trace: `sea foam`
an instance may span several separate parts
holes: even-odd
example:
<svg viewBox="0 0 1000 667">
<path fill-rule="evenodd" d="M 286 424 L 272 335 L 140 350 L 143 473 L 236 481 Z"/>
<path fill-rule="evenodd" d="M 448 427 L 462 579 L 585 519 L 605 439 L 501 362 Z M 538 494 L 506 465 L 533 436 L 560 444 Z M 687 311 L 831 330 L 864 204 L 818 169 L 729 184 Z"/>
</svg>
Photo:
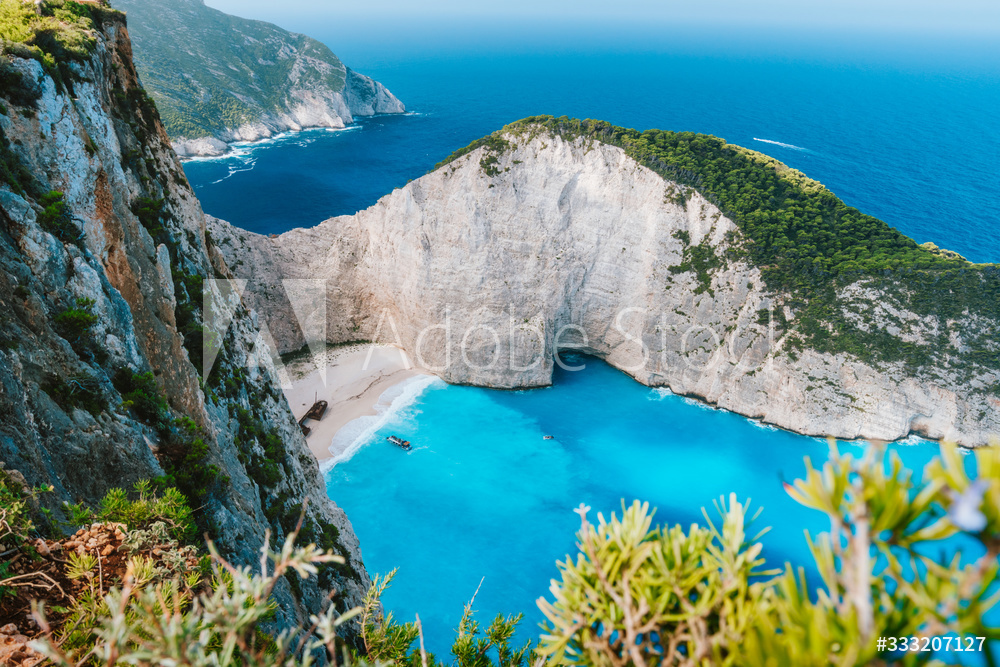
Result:
<svg viewBox="0 0 1000 667">
<path fill-rule="evenodd" d="M 391 387 L 381 394 L 374 407 L 376 414 L 363 416 L 348 422 L 334 436 L 329 447 L 331 458 L 321 463 L 321 471 L 325 474 L 337 464 L 350 460 L 356 452 L 371 440 L 372 436 L 393 418 L 416 401 L 427 388 L 435 384 L 444 385 L 443 381 L 434 376 L 420 375 L 403 381 Z"/>
<path fill-rule="evenodd" d="M 187 162 L 225 162 L 230 161 L 245 162 L 248 158 L 256 162 L 254 155 L 259 150 L 290 143 L 298 146 L 305 147 L 315 142 L 317 137 L 312 133 L 340 133 L 360 129 L 361 125 L 353 124 L 342 128 L 330 127 L 307 128 L 300 130 L 291 130 L 278 133 L 271 136 L 252 141 L 245 141 L 233 142 L 229 144 L 229 151 L 220 155 L 198 156 L 192 156 L 185 158 Z M 234 172 L 230 166 L 231 171 L 230 175 L 244 171 L 250 171 L 250 169 L 238 169 Z M 210 186 L 227 179 L 228 177 L 209 183 Z"/>
</svg>

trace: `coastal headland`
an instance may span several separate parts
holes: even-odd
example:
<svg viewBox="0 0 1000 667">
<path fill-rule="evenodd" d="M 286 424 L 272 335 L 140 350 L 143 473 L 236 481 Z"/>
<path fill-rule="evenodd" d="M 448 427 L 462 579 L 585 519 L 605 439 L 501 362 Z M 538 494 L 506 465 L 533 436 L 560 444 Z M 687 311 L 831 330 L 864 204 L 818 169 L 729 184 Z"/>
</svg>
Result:
<svg viewBox="0 0 1000 667">
<path fill-rule="evenodd" d="M 997 299 L 1000 274 L 995 265 L 977 265 L 915 242 L 876 219 L 849 208 L 818 183 L 772 159 L 713 137 L 688 133 L 640 133 L 597 122 L 541 117 L 518 122 L 460 151 L 429 174 L 387 195 L 367 210 L 268 239 L 209 218 L 211 236 L 236 277 L 248 280 L 247 303 L 261 314 L 282 353 L 301 348 L 305 340 L 285 288 L 291 282 L 314 281 L 322 297 L 323 339 L 332 344 L 361 338 L 397 345 L 446 382 L 503 388 L 550 385 L 558 348 L 571 348 L 600 357 L 640 381 L 805 435 L 894 441 L 914 434 L 971 446 L 987 445 L 1000 430 Z M 733 194 L 725 186 L 734 172 L 753 187 Z"/>
</svg>

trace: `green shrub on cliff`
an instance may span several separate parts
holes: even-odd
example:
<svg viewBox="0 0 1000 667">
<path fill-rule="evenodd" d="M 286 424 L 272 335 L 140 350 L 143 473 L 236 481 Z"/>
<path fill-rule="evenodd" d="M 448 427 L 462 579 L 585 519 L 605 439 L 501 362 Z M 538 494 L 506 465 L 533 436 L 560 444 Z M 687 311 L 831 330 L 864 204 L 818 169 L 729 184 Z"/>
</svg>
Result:
<svg viewBox="0 0 1000 667">
<path fill-rule="evenodd" d="M 204 432 L 191 418 L 183 417 L 174 420 L 160 447 L 159 458 L 164 467 L 166 475 L 163 481 L 165 485 L 176 486 L 191 500 L 199 504 L 216 487 L 217 483 L 227 483 L 229 479 L 217 464 L 209 462 L 209 449 Z"/>
<path fill-rule="evenodd" d="M 131 208 L 141 224 L 150 234 L 156 243 L 170 243 L 170 238 L 168 232 L 163 224 L 165 200 L 146 197 L 140 197 L 133 202 Z"/>
<path fill-rule="evenodd" d="M 29 507 L 35 490 L 30 489 L 20 483 L 0 465 L 0 544 L 4 553 L 23 545 L 28 538 L 36 535 L 36 527 L 30 515 Z"/>
<path fill-rule="evenodd" d="M 47 231 L 64 243 L 74 243 L 80 240 L 81 232 L 74 222 L 62 192 L 56 191 L 51 191 L 39 198 L 39 203 L 43 210 L 38 218 L 39 224 Z"/>
<path fill-rule="evenodd" d="M 72 505 L 67 503 L 66 508 L 74 525 L 83 525 L 95 522 L 123 523 L 135 530 L 147 529 L 155 523 L 163 523 L 172 538 L 185 545 L 195 544 L 196 531 L 192 516 L 192 510 L 187 500 L 176 488 L 166 487 L 161 494 L 154 493 L 152 481 L 142 480 L 134 484 L 132 493 L 118 487 L 109 490 L 95 510 L 81 504 Z"/>
<path fill-rule="evenodd" d="M 204 297 L 204 277 L 200 275 L 186 272 L 180 269 L 172 269 L 172 276 L 177 305 L 175 309 L 175 318 L 178 330 L 184 340 L 184 345 L 192 364 L 200 376 L 203 371 L 204 333 L 203 316 L 202 312 Z"/>
<path fill-rule="evenodd" d="M 101 413 L 106 407 L 106 398 L 99 379 L 95 376 L 87 372 L 64 376 L 52 374 L 42 386 L 43 390 L 65 410 L 69 412 L 78 407 L 85 410 L 95 417 Z"/>
<path fill-rule="evenodd" d="M 89 298 L 77 298 L 74 306 L 66 309 L 55 315 L 53 322 L 57 333 L 65 339 L 79 352 L 81 347 L 89 342 L 92 330 L 98 321 L 98 317 L 91 311 L 96 302 Z"/>
<path fill-rule="evenodd" d="M 34 177 L 11 147 L 11 143 L 0 126 L 0 184 L 8 186 L 14 193 L 21 194 L 37 194 L 37 184 Z M 8 87 L 8 79 L 4 76 L 5 70 L 0 58 L 0 90 Z"/>
<path fill-rule="evenodd" d="M 166 431 L 169 425 L 169 407 L 166 400 L 161 394 L 154 375 L 150 372 L 144 373 L 136 373 L 127 367 L 118 370 L 112 380 L 115 387 L 122 396 L 123 408 L 132 410 L 140 420 L 156 429 L 162 433 Z"/>
<path fill-rule="evenodd" d="M 94 632 L 99 619 L 110 614 L 103 597 L 110 585 L 121 583 L 128 561 L 141 585 L 168 582 L 180 575 L 188 586 L 196 586 L 201 579 L 196 549 L 189 543 L 193 536 L 189 519 L 191 511 L 176 489 L 167 489 L 161 497 L 152 493 L 149 481 L 136 484 L 134 494 L 112 488 L 94 511 L 84 505 L 65 505 L 69 522 L 54 521 L 54 515 L 39 504 L 38 493 L 54 491 L 52 486 L 29 489 L 20 473 L 0 468 L 0 601 L 0 610 L 5 624 L 12 622 L 30 634 L 23 613 L 39 600 L 52 610 L 56 624 L 51 635 L 63 649 L 87 653 L 98 641 Z M 8 630 L 5 645 L 6 664 L 22 664 L 17 652 L 29 653 L 24 664 L 36 664 L 28 648 Z M 67 537 L 58 526 L 62 525 L 76 531 Z M 33 515 L 41 520 L 38 526 L 31 520 Z"/>
<path fill-rule="evenodd" d="M 114 11 L 100 3 L 81 3 L 70 0 L 46 0 L 42 2 L 38 13 L 34 2 L 21 0 L 0 0 L 0 55 L 11 53 L 19 57 L 32 58 L 40 61 L 59 86 L 71 85 L 75 76 L 67 63 L 87 59 L 96 45 L 96 30 L 103 20 Z"/>
<path fill-rule="evenodd" d="M 26 42 L 34 36 L 34 30 L 37 20 L 33 5 L 19 0 L 1 0 L 0 5 L 0 39 L 15 42 Z"/>
<path fill-rule="evenodd" d="M 203 430 L 189 417 L 174 418 L 168 403 L 160 391 L 153 373 L 136 373 L 127 367 L 118 370 L 113 379 L 113 384 L 121 395 L 123 408 L 131 411 L 143 422 L 155 429 L 160 438 L 158 458 L 166 473 L 161 481 L 163 486 L 177 487 L 190 501 L 200 501 L 220 483 L 225 483 L 229 480 L 218 465 L 209 461 L 209 447 Z M 205 517 L 199 516 L 203 529 Z"/>
</svg>

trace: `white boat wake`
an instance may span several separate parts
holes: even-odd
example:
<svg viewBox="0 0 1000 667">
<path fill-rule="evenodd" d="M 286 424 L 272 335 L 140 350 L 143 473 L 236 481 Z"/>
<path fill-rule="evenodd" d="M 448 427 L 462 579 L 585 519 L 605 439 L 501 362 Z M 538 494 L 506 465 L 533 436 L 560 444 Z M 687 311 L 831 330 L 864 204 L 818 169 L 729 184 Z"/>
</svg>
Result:
<svg viewBox="0 0 1000 667">
<path fill-rule="evenodd" d="M 763 139 L 754 137 L 753 140 L 759 142 L 771 144 L 790 149 L 809 152 L 809 149 L 790 144 L 772 140 L 767 139 Z"/>
</svg>

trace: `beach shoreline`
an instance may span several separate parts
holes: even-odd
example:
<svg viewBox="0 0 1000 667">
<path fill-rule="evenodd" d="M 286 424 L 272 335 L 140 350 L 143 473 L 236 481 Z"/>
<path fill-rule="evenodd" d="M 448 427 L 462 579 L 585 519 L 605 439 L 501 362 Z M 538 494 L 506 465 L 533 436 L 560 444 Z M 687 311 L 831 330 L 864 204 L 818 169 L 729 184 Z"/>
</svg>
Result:
<svg viewBox="0 0 1000 667">
<path fill-rule="evenodd" d="M 343 452 L 331 452 L 331 445 L 336 435 L 348 424 L 362 417 L 378 415 L 379 398 L 388 390 L 412 378 L 429 375 L 415 367 L 403 351 L 396 347 L 373 344 L 354 344 L 330 349 L 316 355 L 309 355 L 286 364 L 283 372 L 288 373 L 284 392 L 295 418 L 300 420 L 316 400 L 327 400 L 328 408 L 320 421 L 309 419 L 305 423 L 311 430 L 306 439 L 310 449 L 321 465 Z"/>
</svg>

